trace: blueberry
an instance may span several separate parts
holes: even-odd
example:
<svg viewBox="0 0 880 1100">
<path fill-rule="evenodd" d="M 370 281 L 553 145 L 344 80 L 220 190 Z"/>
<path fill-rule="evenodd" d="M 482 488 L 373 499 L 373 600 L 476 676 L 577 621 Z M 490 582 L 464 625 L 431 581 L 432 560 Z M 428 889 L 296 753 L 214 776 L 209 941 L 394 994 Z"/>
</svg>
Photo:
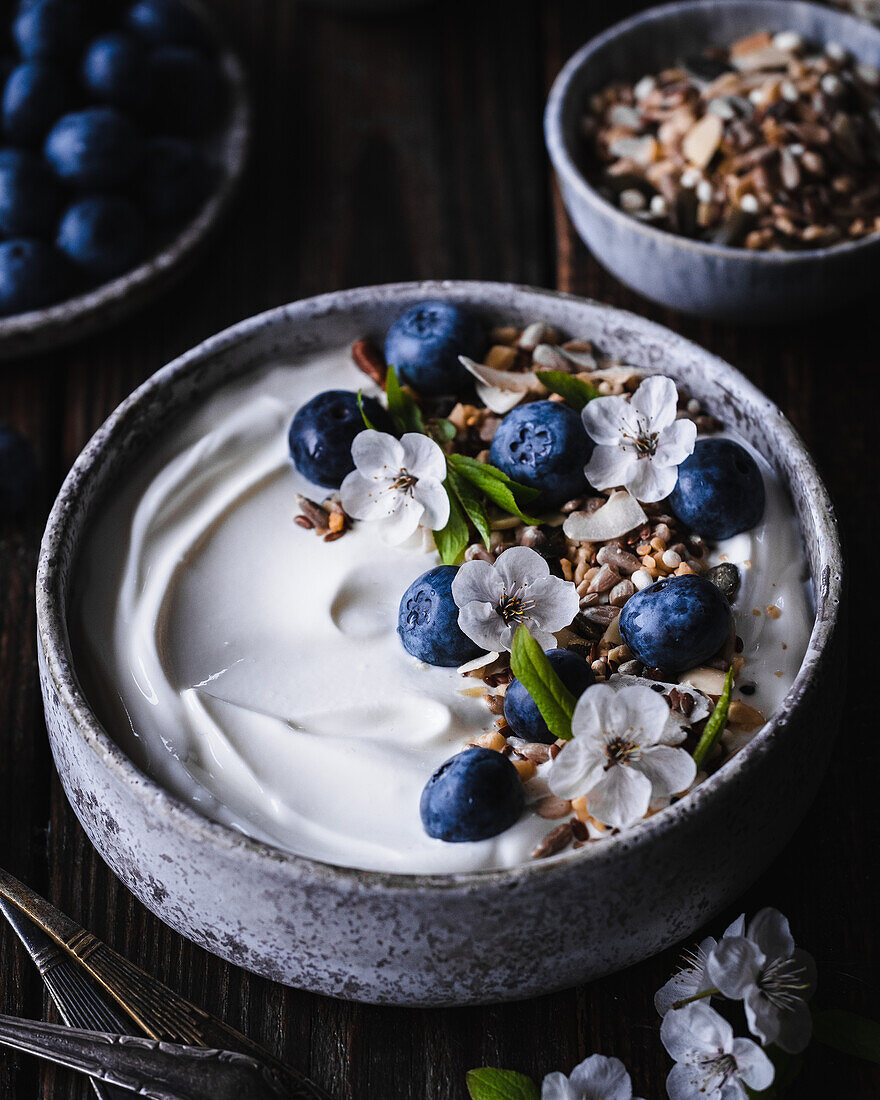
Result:
<svg viewBox="0 0 880 1100">
<path fill-rule="evenodd" d="M 399 378 L 421 394 L 430 395 L 453 394 L 472 381 L 459 362 L 459 354 L 478 359 L 485 348 L 486 338 L 479 321 L 463 307 L 443 301 L 426 301 L 413 306 L 396 319 L 388 330 L 384 346 L 386 361 L 393 366 Z"/>
<path fill-rule="evenodd" d="M 62 58 L 74 55 L 79 51 L 86 33 L 86 24 L 82 6 L 75 0 L 38 0 L 37 3 L 25 5 L 19 12 L 12 25 L 12 33 L 22 58 L 29 59 L 52 57 Z"/>
<path fill-rule="evenodd" d="M 515 735 L 528 741 L 552 744 L 556 739 L 549 729 L 532 697 L 520 681 L 515 678 L 509 685 L 504 696 L 504 716 Z M 596 681 L 591 668 L 582 657 L 568 649 L 556 648 L 545 652 L 553 669 L 576 698 Z"/>
<path fill-rule="evenodd" d="M 63 258 L 51 245 L 39 240 L 20 238 L 0 243 L 0 316 L 8 316 L 40 308 L 58 301 L 67 295 L 71 284 L 68 268 Z"/>
<path fill-rule="evenodd" d="M 717 587 L 705 578 L 693 575 L 664 579 L 633 595 L 624 606 L 619 617 L 619 629 L 624 642 L 636 657 L 645 664 L 671 673 L 684 671 L 699 665 L 716 654 L 730 636 L 733 620 L 729 604 Z"/>
<path fill-rule="evenodd" d="M 570 407 L 559 402 L 539 401 L 514 408 L 503 420 L 494 437 L 490 451 L 490 461 L 514 480 L 539 490 L 541 495 L 532 507 L 547 507 L 559 504 L 582 493 L 587 485 L 583 470 L 594 447 L 584 428 L 580 416 Z"/>
<path fill-rule="evenodd" d="M 141 43 L 131 36 L 120 32 L 111 32 L 95 39 L 89 44 L 82 62 L 82 80 L 86 89 L 96 100 L 123 108 L 137 109 L 146 103 L 151 73 L 148 56 Z"/>
<path fill-rule="evenodd" d="M 22 510 L 29 500 L 36 476 L 36 466 L 32 448 L 26 439 L 13 428 L 0 424 L 0 517 L 4 517 Z"/>
<path fill-rule="evenodd" d="M 73 203 L 65 212 L 59 225 L 56 241 L 57 248 L 79 267 L 97 278 L 108 279 L 132 268 L 143 256 L 146 238 L 145 220 L 137 207 L 130 199 L 117 195 L 97 195 L 86 197 Z"/>
<path fill-rule="evenodd" d="M 127 117 L 112 107 L 98 107 L 68 114 L 59 119 L 46 138 L 45 155 L 58 177 L 70 185 L 91 189 L 110 188 L 127 181 L 139 164 L 143 153 L 143 144 L 135 126 Z"/>
<path fill-rule="evenodd" d="M 683 522 L 703 537 L 713 540 L 724 539 L 755 527 L 762 517 L 765 503 L 765 489 L 760 469 L 752 456 L 740 444 L 728 439 L 717 438 L 698 441 L 693 452 L 679 467 L 677 484 L 669 499 L 672 511 Z"/>
<path fill-rule="evenodd" d="M 152 45 L 163 45 L 167 44 L 197 46 L 205 43 L 206 36 L 204 23 L 192 9 L 181 0 L 139 0 L 128 9 L 124 21 L 127 27 Z"/>
<path fill-rule="evenodd" d="M 289 431 L 289 447 L 291 456 L 300 473 L 314 483 L 325 487 L 338 488 L 347 474 L 355 468 L 350 454 L 354 437 L 366 427 L 354 392 L 340 390 L 320 392 L 296 412 Z M 391 431 L 392 427 L 388 414 L 375 399 L 367 397 L 364 401 L 364 408 L 370 421 L 378 430 Z"/>
<path fill-rule="evenodd" d="M 37 60 L 22 63 L 12 70 L 5 84 L 2 100 L 3 129 L 8 138 L 19 145 L 41 142 L 52 124 L 68 107 L 70 100 L 70 89 L 65 75 L 51 62 Z"/>
<path fill-rule="evenodd" d="M 0 156 L 0 233 L 8 237 L 40 236 L 51 233 L 61 202 L 60 187 L 43 161 L 35 154 L 22 150 L 4 150 Z"/>
<path fill-rule="evenodd" d="M 525 798 L 521 781 L 513 764 L 500 752 L 478 747 L 465 750 L 447 761 L 435 771 L 424 788 L 420 799 L 420 815 L 425 832 L 431 837 L 453 843 L 480 841 L 498 835 L 516 823 L 525 808 Z"/>
<path fill-rule="evenodd" d="M 413 656 L 429 664 L 442 667 L 455 667 L 477 657 L 483 650 L 460 629 L 458 622 L 459 610 L 452 597 L 451 586 L 457 571 L 456 566 L 442 565 L 430 570 L 413 581 L 401 599 L 398 617 L 398 633 L 405 649 Z"/>
<path fill-rule="evenodd" d="M 158 137 L 147 142 L 143 168 L 138 179 L 139 195 L 149 218 L 159 224 L 178 224 L 194 215 L 204 202 L 211 190 L 212 176 L 210 165 L 200 149 L 185 139 L 169 137 Z"/>
<path fill-rule="evenodd" d="M 218 117 L 223 89 L 216 67 L 196 50 L 180 47 L 167 47 L 154 51 L 149 60 L 150 83 L 152 91 L 151 116 L 157 129 L 166 133 L 195 135 L 204 133 Z"/>
</svg>

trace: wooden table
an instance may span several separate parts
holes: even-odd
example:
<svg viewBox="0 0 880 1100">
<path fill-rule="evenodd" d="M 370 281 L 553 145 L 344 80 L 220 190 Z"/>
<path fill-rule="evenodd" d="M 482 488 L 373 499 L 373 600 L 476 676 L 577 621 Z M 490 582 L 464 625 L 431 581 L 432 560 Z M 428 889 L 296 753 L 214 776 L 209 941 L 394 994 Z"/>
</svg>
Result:
<svg viewBox="0 0 880 1100">
<path fill-rule="evenodd" d="M 694 339 L 742 369 L 789 414 L 817 456 L 843 520 L 853 584 L 867 588 L 853 600 L 850 689 L 838 686 L 843 724 L 838 750 L 815 807 L 780 859 L 728 915 L 773 904 L 790 916 L 797 937 L 819 960 L 821 1003 L 879 1016 L 878 957 L 880 903 L 874 826 L 880 773 L 876 705 L 856 681 L 877 634 L 863 618 L 876 613 L 877 493 L 877 412 L 868 395 L 878 362 L 876 315 L 864 306 L 823 322 L 757 330 L 702 323 L 659 310 L 630 293 L 603 271 L 574 236 L 555 192 L 542 142 L 541 114 L 548 87 L 564 60 L 589 37 L 641 5 L 628 0 L 472 0 L 371 19 L 341 16 L 289 0 L 215 0 L 253 74 L 258 120 L 252 170 L 234 216 L 201 264 L 171 293 L 134 318 L 78 346 L 33 360 L 0 365 L 0 415 L 31 437 L 42 467 L 38 494 L 26 515 L 0 527 L 0 826 L 1 863 L 132 959 L 306 1071 L 339 1100 L 460 1100 L 467 1068 L 488 1064 L 515 1068 L 538 1077 L 598 1051 L 622 1058 L 632 1071 L 638 1096 L 661 1099 L 669 1063 L 660 1044 L 651 997 L 673 967 L 676 950 L 601 982 L 537 1000 L 480 1009 L 411 1011 L 347 1004 L 280 987 L 219 961 L 165 928 L 120 886 L 93 851 L 63 796 L 49 755 L 36 677 L 33 576 L 43 522 L 62 478 L 90 434 L 133 387 L 172 357 L 233 322 L 281 302 L 344 286 L 437 276 L 488 278 L 561 288 L 643 312 Z M 867 1100 L 880 1094 L 878 1068 L 813 1048 L 796 1096 Z M 5 1100 L 83 1100 L 92 1094 L 83 1080 L 4 1053 L 0 1055 L 0 1096 Z M 0 1011 L 35 1017 L 48 1010 L 35 970 L 5 926 L 0 929 Z"/>
</svg>

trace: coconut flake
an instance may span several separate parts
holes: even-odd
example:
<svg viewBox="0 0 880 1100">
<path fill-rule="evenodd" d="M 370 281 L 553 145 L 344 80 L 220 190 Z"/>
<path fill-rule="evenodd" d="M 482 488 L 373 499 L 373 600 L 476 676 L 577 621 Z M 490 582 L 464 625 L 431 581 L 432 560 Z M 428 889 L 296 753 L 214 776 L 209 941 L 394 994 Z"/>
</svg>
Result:
<svg viewBox="0 0 880 1100">
<path fill-rule="evenodd" d="M 465 675 L 489 665 L 498 659 L 500 652 L 486 652 L 459 667 L 456 671 L 461 675 Z"/>
<path fill-rule="evenodd" d="M 538 393 L 543 391 L 543 387 L 533 372 L 511 372 L 489 367 L 478 363 L 466 356 L 459 356 L 459 360 L 465 368 L 477 381 L 476 389 L 479 397 L 492 412 L 504 414 L 514 407 L 530 392 Z"/>
<path fill-rule="evenodd" d="M 654 680 L 644 677 L 626 674 L 616 673 L 608 681 L 609 685 L 616 687 L 622 687 L 632 685 L 644 685 L 656 690 L 658 685 L 663 688 L 662 694 L 666 697 L 674 689 L 690 696 L 694 701 L 694 706 L 691 713 L 687 718 L 688 724 L 693 724 L 709 716 L 714 705 L 705 693 L 690 685 L 677 684 Z"/>
<path fill-rule="evenodd" d="M 591 513 L 581 512 L 573 512 L 566 519 L 563 525 L 563 530 L 566 536 L 575 541 L 604 542 L 615 538 L 619 538 L 646 522 L 647 516 L 638 501 L 625 490 L 618 490 L 611 494 L 606 504 Z"/>
</svg>

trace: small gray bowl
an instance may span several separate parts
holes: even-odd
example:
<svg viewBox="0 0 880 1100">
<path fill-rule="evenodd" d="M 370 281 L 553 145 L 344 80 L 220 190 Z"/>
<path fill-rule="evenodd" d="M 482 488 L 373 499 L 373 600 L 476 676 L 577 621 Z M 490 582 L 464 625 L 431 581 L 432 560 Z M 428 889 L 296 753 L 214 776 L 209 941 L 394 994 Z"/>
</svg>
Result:
<svg viewBox="0 0 880 1100">
<path fill-rule="evenodd" d="M 746 888 L 780 851 L 805 813 L 817 789 L 831 750 L 838 713 L 842 648 L 838 626 L 842 564 L 833 506 L 803 443 L 779 410 L 735 369 L 670 331 L 631 314 L 563 294 L 488 282 L 444 282 L 384 286 L 336 292 L 272 310 L 229 328 L 160 370 L 118 408 L 87 445 L 67 477 L 47 522 L 37 573 L 38 646 L 41 682 L 51 746 L 65 792 L 88 835 L 115 874 L 158 916 L 182 934 L 227 960 L 284 983 L 348 999 L 403 1005 L 467 1004 L 522 998 L 573 985 L 640 961 L 688 935 Z M 765 455 L 789 490 L 798 516 L 816 599 L 816 618 L 804 664 L 780 708 L 746 748 L 686 798 L 629 831 L 565 857 L 495 871 L 447 875 L 388 874 L 328 865 L 267 846 L 211 821 L 171 796 L 127 759 L 90 703 L 69 628 L 78 585 L 78 554 L 106 498 L 118 489 L 167 427 L 223 385 L 270 361 L 338 347 L 365 335 L 379 338 L 402 310 L 427 297 L 466 303 L 491 324 L 545 320 L 563 332 L 592 339 L 608 352 L 640 366 L 669 374 Z M 520 944 L 541 945 L 524 956 Z"/>
<path fill-rule="evenodd" d="M 88 291 L 42 309 L 0 318 L 0 361 L 15 359 L 42 352 L 70 343 L 115 323 L 170 287 L 176 279 L 184 275 L 218 227 L 230 207 L 245 170 L 250 143 L 251 111 L 246 75 L 238 57 L 225 42 L 215 16 L 208 7 L 197 0 L 186 0 L 201 16 L 217 46 L 217 61 L 226 90 L 228 109 L 222 128 L 202 142 L 217 175 L 215 187 L 194 218 L 135 268 Z"/>
<path fill-rule="evenodd" d="M 789 319 L 811 318 L 854 301 L 872 289 L 880 272 L 880 238 L 875 237 L 797 253 L 756 252 L 688 239 L 631 218 L 605 199 L 585 178 L 580 121 L 588 96 L 615 80 L 636 79 L 713 45 L 726 45 L 755 30 L 794 30 L 816 43 L 838 42 L 861 61 L 880 67 L 880 30 L 847 14 L 800 0 L 686 0 L 650 9 L 611 28 L 582 47 L 565 65 L 552 87 L 544 115 L 545 140 L 566 207 L 580 237 L 602 265 L 628 286 L 653 301 L 680 311 L 722 320 L 766 323 Z"/>
</svg>

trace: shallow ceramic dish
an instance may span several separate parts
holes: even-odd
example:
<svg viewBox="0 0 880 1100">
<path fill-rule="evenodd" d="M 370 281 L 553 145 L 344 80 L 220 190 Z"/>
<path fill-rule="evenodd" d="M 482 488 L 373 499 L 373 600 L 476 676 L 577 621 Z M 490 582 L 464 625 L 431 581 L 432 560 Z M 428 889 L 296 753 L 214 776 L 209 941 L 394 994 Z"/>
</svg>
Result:
<svg viewBox="0 0 880 1100">
<path fill-rule="evenodd" d="M 217 45 L 217 63 L 226 88 L 228 106 L 222 130 L 202 141 L 217 175 L 217 181 L 213 191 L 194 218 L 137 267 L 88 291 L 48 307 L 0 319 L 0 361 L 31 355 L 80 339 L 92 332 L 115 323 L 168 288 L 175 279 L 183 275 L 216 229 L 230 206 L 245 169 L 250 141 L 251 113 L 246 77 L 239 58 L 225 43 L 215 18 L 208 7 L 191 0 L 191 5 L 200 13 Z"/>
<path fill-rule="evenodd" d="M 51 745 L 66 793 L 89 836 L 110 867 L 145 904 L 179 932 L 228 960 L 285 983 L 345 998 L 408 1005 L 476 1003 L 530 996 L 578 983 L 641 960 L 687 935 L 743 890 L 782 848 L 815 794 L 831 749 L 840 687 L 839 611 L 842 564 L 833 507 L 803 443 L 781 412 L 733 368 L 665 329 L 623 311 L 561 294 L 493 283 L 455 282 L 395 285 L 338 292 L 272 310 L 219 334 L 158 372 L 118 408 L 87 446 L 69 474 L 49 518 L 40 556 L 37 584 L 41 681 Z M 504 870 L 448 876 L 401 875 L 339 868 L 279 851 L 205 819 L 167 794 L 131 764 L 92 710 L 79 679 L 67 627 L 81 541 L 114 485 L 118 485 L 170 422 L 226 382 L 273 359 L 340 346 L 366 334 L 379 337 L 404 307 L 431 296 L 466 302 L 491 323 L 545 320 L 563 332 L 585 337 L 628 362 L 671 375 L 768 458 L 791 493 L 802 530 L 818 611 L 804 664 L 779 711 L 746 749 L 689 796 L 628 832 L 564 858 Z M 520 945 L 540 942 L 542 948 L 524 958 Z"/>
<path fill-rule="evenodd" d="M 873 237 L 825 248 L 795 252 L 755 252 L 685 238 L 636 220 L 610 203 L 587 181 L 584 172 L 586 158 L 579 124 L 588 95 L 615 80 L 634 79 L 667 67 L 680 57 L 700 53 L 709 46 L 726 45 L 755 30 L 796 30 L 808 41 L 840 43 L 861 61 L 880 67 L 880 30 L 842 12 L 799 0 L 687 0 L 651 9 L 614 26 L 582 47 L 564 66 L 552 88 L 544 116 L 545 139 L 566 207 L 579 235 L 598 260 L 615 276 L 648 299 L 681 311 L 726 320 L 765 322 L 799 318 L 808 319 L 859 299 L 873 286 L 880 271 L 880 237 Z"/>
</svg>

